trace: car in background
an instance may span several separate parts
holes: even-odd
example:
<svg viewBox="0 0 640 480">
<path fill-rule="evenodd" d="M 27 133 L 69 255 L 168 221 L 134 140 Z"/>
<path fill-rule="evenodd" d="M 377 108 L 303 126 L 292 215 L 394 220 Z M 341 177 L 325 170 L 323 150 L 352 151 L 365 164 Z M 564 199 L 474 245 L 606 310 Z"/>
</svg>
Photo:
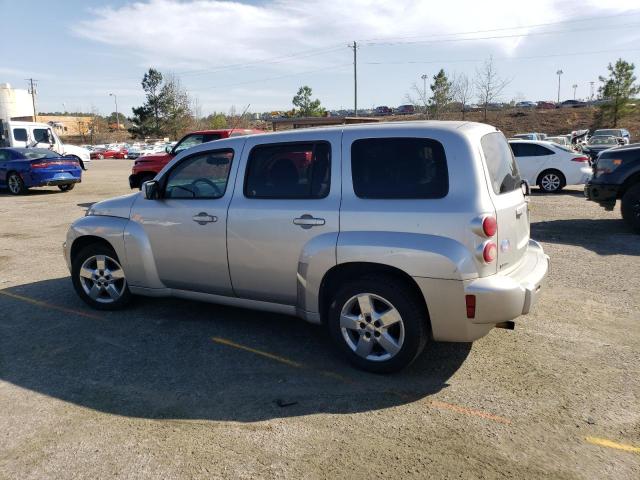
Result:
<svg viewBox="0 0 640 480">
<path fill-rule="evenodd" d="M 142 153 L 142 148 L 140 147 L 133 146 L 129 148 L 127 152 L 128 152 L 127 155 L 129 159 L 137 159 Z"/>
<path fill-rule="evenodd" d="M 625 144 L 630 144 L 630 132 L 626 129 L 598 129 L 593 132 L 593 136 L 614 136 L 619 138 L 623 138 Z"/>
<path fill-rule="evenodd" d="M 375 116 L 387 116 L 392 114 L 393 112 L 391 108 L 387 106 L 379 106 L 375 108 L 374 113 Z"/>
<path fill-rule="evenodd" d="M 569 138 L 566 137 L 568 136 L 550 136 L 545 138 L 545 140 L 556 144 L 568 147 L 572 146 L 571 145 Z"/>
<path fill-rule="evenodd" d="M 585 102 L 577 100 L 565 100 L 558 105 L 558 108 L 579 108 L 586 107 L 588 104 Z"/>
<path fill-rule="evenodd" d="M 587 199 L 596 202 L 608 211 L 612 211 L 618 200 L 621 200 L 621 212 L 624 220 L 636 233 L 640 233 L 640 144 L 632 144 L 608 149 L 600 154 L 594 167 L 594 175 L 585 186 L 584 192 Z"/>
<path fill-rule="evenodd" d="M 511 137 L 511 138 L 515 139 L 532 140 L 543 140 L 541 134 L 540 134 L 532 132 L 530 133 L 516 134 Z"/>
<path fill-rule="evenodd" d="M 0 148 L 0 186 L 8 189 L 9 193 L 16 195 L 25 194 L 30 187 L 57 186 L 63 193 L 72 190 L 76 183 L 81 182 L 82 168 L 79 160 L 74 156 L 62 156 L 48 149 L 38 148 Z"/>
<path fill-rule="evenodd" d="M 620 145 L 618 138 L 614 136 L 595 135 L 590 137 L 586 143 L 581 146 L 582 152 L 590 156 L 592 162 L 595 162 L 600 153 L 608 149 L 616 147 Z"/>
<path fill-rule="evenodd" d="M 537 103 L 532 101 L 520 101 L 515 104 L 515 108 L 521 108 L 526 109 L 531 108 L 535 108 L 537 107 Z"/>
<path fill-rule="evenodd" d="M 556 104 L 555 102 L 547 101 L 540 101 L 538 102 L 537 103 L 537 108 L 540 109 L 554 109 L 556 108 Z"/>
<path fill-rule="evenodd" d="M 398 115 L 411 115 L 415 114 L 415 109 L 414 105 L 408 104 L 406 105 L 400 105 L 394 112 Z"/>
<path fill-rule="evenodd" d="M 526 180 L 532 185 L 537 185 L 544 193 L 555 193 L 560 191 L 567 185 L 578 185 L 585 184 L 591 176 L 592 170 L 590 166 L 589 157 L 575 152 L 569 148 L 546 141 L 516 140 L 509 140 L 521 177 Z"/>
<path fill-rule="evenodd" d="M 187 149 L 208 142 L 230 137 L 249 135 L 262 133 L 266 133 L 262 130 L 244 129 L 219 129 L 215 130 L 207 130 L 191 132 L 174 144 L 165 145 L 163 152 L 148 154 L 139 157 L 134 163 L 129 180 L 130 189 L 140 188 L 144 182 L 153 179 L 157 173 L 161 171 L 163 167 L 178 154 Z"/>
</svg>

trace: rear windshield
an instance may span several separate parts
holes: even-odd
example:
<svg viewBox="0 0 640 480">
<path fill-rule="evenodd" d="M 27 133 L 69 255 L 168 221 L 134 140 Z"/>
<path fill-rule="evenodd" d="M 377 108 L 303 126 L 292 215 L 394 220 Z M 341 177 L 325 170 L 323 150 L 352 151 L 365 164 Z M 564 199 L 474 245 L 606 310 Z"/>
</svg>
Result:
<svg viewBox="0 0 640 480">
<path fill-rule="evenodd" d="M 507 193 L 520 188 L 521 180 L 517 165 L 513 156 L 512 151 L 503 134 L 499 132 L 484 135 L 481 140 L 481 145 L 486 161 L 493 190 L 497 194 Z"/>
<path fill-rule="evenodd" d="M 58 158 L 59 156 L 58 154 L 47 149 L 40 149 L 32 148 L 26 149 L 14 149 L 21 154 L 24 158 L 33 160 L 37 159 L 48 158 Z"/>
</svg>

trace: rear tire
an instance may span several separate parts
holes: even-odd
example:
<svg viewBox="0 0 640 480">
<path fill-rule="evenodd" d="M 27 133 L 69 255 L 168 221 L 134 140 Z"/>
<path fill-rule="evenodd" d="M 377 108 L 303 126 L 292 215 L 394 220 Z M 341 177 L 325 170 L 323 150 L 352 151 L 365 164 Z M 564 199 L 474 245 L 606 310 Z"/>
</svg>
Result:
<svg viewBox="0 0 640 480">
<path fill-rule="evenodd" d="M 557 193 L 561 191 L 566 185 L 566 180 L 564 176 L 560 171 L 551 169 L 544 171 L 539 175 L 537 183 L 539 187 L 543 192 L 548 193 Z"/>
<path fill-rule="evenodd" d="M 640 183 L 627 190 L 622 198 L 621 209 L 622 216 L 627 225 L 637 233 L 640 233 Z"/>
<path fill-rule="evenodd" d="M 9 192 L 13 195 L 21 195 L 25 194 L 28 190 L 24 182 L 18 173 L 12 171 L 7 177 L 7 187 Z"/>
<path fill-rule="evenodd" d="M 67 184 L 63 185 L 58 185 L 58 188 L 63 192 L 67 192 L 72 190 L 75 186 L 75 184 Z"/>
<path fill-rule="evenodd" d="M 129 290 L 124 270 L 120 264 L 117 255 L 111 247 L 101 243 L 94 243 L 83 248 L 72 260 L 72 282 L 77 293 L 83 301 L 93 308 L 99 310 L 116 310 L 124 308 L 131 300 L 132 296 Z"/>
<path fill-rule="evenodd" d="M 348 281 L 337 292 L 330 303 L 327 325 L 333 341 L 338 350 L 356 367 L 370 372 L 381 373 L 395 372 L 411 364 L 423 350 L 428 340 L 428 316 L 422 302 L 395 277 L 380 275 Z"/>
</svg>

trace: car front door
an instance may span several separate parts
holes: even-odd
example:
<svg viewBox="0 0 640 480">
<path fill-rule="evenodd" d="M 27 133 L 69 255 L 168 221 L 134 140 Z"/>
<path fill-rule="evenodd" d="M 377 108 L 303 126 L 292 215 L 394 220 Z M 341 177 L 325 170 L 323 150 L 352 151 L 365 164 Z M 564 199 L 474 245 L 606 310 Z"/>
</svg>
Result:
<svg viewBox="0 0 640 480">
<path fill-rule="evenodd" d="M 335 265 L 335 248 L 339 231 L 340 179 L 340 147 L 341 131 L 318 131 L 311 135 L 284 134 L 268 142 L 259 137 L 248 137 L 244 149 L 240 172 L 247 172 L 238 176 L 229 212 L 228 235 L 229 266 L 235 294 L 240 297 L 289 305 L 297 305 L 298 281 L 305 281 L 299 275 L 299 264 L 304 271 L 305 261 L 300 257 L 313 241 L 316 251 L 331 251 L 326 261 Z"/>
<path fill-rule="evenodd" d="M 227 259 L 226 236 L 227 211 L 232 195 L 232 188 L 227 188 L 237 169 L 236 151 L 230 147 L 197 152 L 182 159 L 163 175 L 159 182 L 160 198 L 151 200 L 140 197 L 132 207 L 131 220 L 138 223 L 147 235 L 160 280 L 166 287 L 185 290 L 224 295 L 232 295 Z"/>
</svg>

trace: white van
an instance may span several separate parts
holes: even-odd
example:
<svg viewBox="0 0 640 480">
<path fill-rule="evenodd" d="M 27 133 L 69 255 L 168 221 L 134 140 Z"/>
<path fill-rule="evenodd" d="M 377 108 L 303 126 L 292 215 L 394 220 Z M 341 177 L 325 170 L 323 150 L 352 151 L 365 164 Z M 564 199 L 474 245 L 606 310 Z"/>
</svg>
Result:
<svg viewBox="0 0 640 480">
<path fill-rule="evenodd" d="M 0 120 L 0 147 L 47 148 L 61 155 L 76 157 L 80 162 L 82 168 L 86 170 L 91 161 L 89 150 L 74 145 L 66 144 L 64 145 L 50 125 L 43 123 L 20 121 L 4 121 Z"/>
</svg>

